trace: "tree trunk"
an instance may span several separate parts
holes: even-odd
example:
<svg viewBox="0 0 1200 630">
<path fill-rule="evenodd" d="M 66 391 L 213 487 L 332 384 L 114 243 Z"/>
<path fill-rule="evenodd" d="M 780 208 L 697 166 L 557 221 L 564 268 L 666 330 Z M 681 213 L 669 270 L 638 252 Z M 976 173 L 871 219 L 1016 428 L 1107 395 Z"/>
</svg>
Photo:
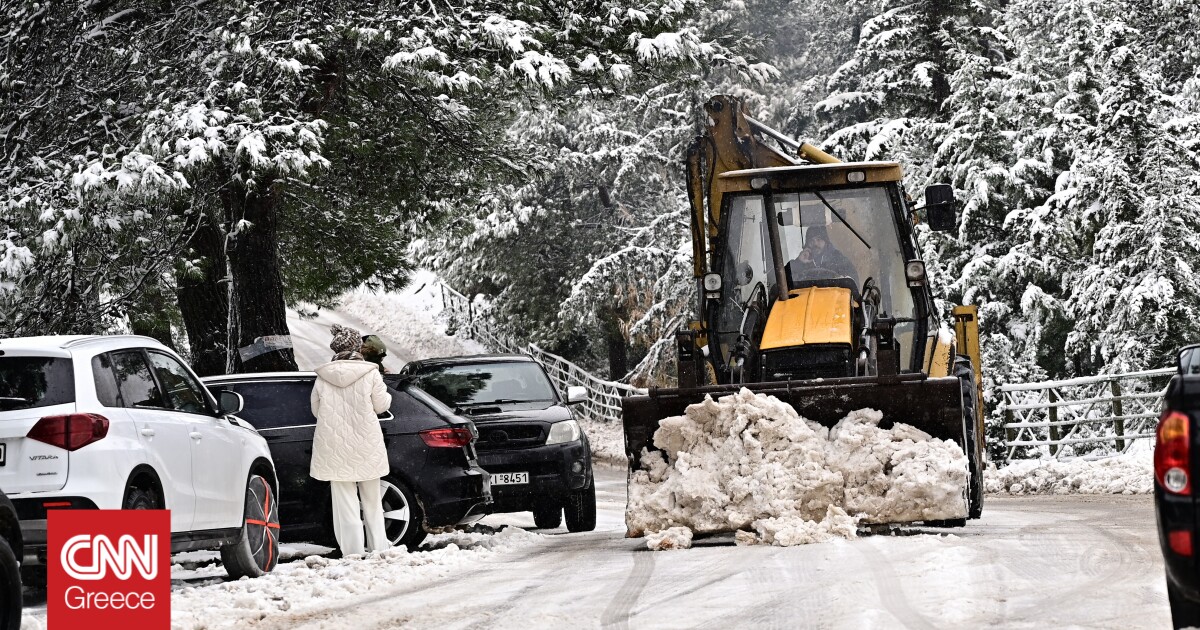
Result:
<svg viewBox="0 0 1200 630">
<path fill-rule="evenodd" d="M 609 380 L 616 381 L 622 379 L 628 371 L 628 343 L 620 326 L 620 322 L 615 313 L 609 311 L 603 314 L 601 321 L 606 345 L 609 368 Z"/>
<path fill-rule="evenodd" d="M 229 372 L 236 373 L 280 371 L 294 371 L 298 369 L 290 344 L 285 348 L 262 350 L 270 347 L 271 338 L 285 337 L 289 335 L 279 255 L 278 214 L 278 200 L 271 181 L 266 181 L 253 191 L 235 188 L 223 194 L 227 223 L 234 227 L 228 241 L 227 255 L 232 282 L 231 300 L 232 310 L 229 334 Z"/>
<path fill-rule="evenodd" d="M 198 270 L 189 274 L 180 273 L 177 282 L 177 300 L 192 353 L 192 367 L 200 377 L 226 373 L 229 313 L 228 308 L 227 262 L 224 249 L 224 236 L 218 222 L 208 213 L 197 213 L 193 220 L 200 222 L 189 242 L 187 258 L 199 259 Z"/>
</svg>

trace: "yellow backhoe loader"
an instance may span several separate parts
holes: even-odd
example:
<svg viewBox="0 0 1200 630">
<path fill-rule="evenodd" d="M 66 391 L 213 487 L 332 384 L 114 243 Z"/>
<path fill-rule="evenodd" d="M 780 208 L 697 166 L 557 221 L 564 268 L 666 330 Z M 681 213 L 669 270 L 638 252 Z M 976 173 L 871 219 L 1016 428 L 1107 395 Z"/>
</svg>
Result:
<svg viewBox="0 0 1200 630">
<path fill-rule="evenodd" d="M 946 184 L 927 187 L 924 208 L 912 208 L 901 184 L 901 166 L 894 162 L 845 163 L 807 143 L 798 142 L 752 119 L 736 97 L 716 96 L 706 104 L 709 126 L 687 151 L 687 167 L 697 299 L 695 320 L 677 334 L 678 388 L 651 388 L 647 395 L 626 397 L 622 403 L 626 450 L 633 470 L 638 468 L 643 450 L 655 450 L 652 437 L 661 419 L 682 414 L 688 405 L 745 389 L 778 397 L 809 419 L 830 427 L 854 409 L 873 408 L 883 412 L 883 429 L 897 421 L 912 425 L 937 438 L 955 440 L 969 457 L 969 486 L 964 489 L 962 517 L 942 524 L 960 525 L 982 513 L 983 417 L 976 307 L 954 307 L 954 333 L 941 321 L 915 238 L 914 224 L 921 209 L 933 231 L 956 228 L 953 189 Z"/>
</svg>

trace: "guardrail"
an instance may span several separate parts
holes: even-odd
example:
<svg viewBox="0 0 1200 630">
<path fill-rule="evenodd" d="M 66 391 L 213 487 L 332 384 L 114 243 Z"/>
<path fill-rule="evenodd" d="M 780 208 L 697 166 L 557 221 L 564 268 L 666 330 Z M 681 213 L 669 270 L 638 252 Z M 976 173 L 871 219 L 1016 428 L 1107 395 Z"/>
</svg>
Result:
<svg viewBox="0 0 1200 630">
<path fill-rule="evenodd" d="M 1000 409 L 1004 413 L 1005 447 L 1009 460 L 1023 451 L 1036 456 L 1064 457 L 1114 454 L 1127 451 L 1136 440 L 1153 437 L 1162 397 L 1173 368 L 1035 383 L 1005 385 L 998 387 L 1003 397 Z"/>
<path fill-rule="evenodd" d="M 441 291 L 444 310 L 449 316 L 451 328 L 497 352 L 528 354 L 542 365 L 560 392 L 565 394 L 570 386 L 582 386 L 589 392 L 587 401 L 577 406 L 575 411 L 588 419 L 603 422 L 621 422 L 621 399 L 628 395 L 645 394 L 646 390 L 623 383 L 600 379 L 573 363 L 557 355 L 544 351 L 533 343 L 524 344 L 499 331 L 486 315 L 486 310 L 439 279 L 437 283 Z"/>
</svg>

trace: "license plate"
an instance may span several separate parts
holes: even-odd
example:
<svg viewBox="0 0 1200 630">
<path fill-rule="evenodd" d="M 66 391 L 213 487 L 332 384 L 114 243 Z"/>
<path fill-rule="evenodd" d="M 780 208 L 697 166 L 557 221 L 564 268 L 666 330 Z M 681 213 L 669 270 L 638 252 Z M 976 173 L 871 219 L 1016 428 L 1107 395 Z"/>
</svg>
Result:
<svg viewBox="0 0 1200 630">
<path fill-rule="evenodd" d="M 491 473 L 491 485 L 505 485 L 528 484 L 528 472 L 510 472 L 508 473 Z"/>
<path fill-rule="evenodd" d="M 6 443 L 0 442 L 0 466 L 4 466 L 6 463 Z"/>
</svg>

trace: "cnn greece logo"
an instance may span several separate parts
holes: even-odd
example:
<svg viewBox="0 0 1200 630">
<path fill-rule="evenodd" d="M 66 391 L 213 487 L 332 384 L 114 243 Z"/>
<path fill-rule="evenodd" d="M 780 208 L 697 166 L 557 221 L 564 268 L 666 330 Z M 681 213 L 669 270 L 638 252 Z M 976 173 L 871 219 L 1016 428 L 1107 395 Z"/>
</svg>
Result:
<svg viewBox="0 0 1200 630">
<path fill-rule="evenodd" d="M 105 580 L 110 569 L 118 580 L 128 580 L 136 569 L 145 580 L 154 580 L 158 574 L 158 535 L 144 535 L 141 547 L 131 535 L 121 535 L 115 545 L 107 535 L 84 535 L 75 536 L 67 540 L 62 549 L 60 559 L 64 571 L 72 578 L 83 581 Z M 90 564 L 81 564 L 78 560 L 79 553 L 90 551 L 92 560 Z"/>
<path fill-rule="evenodd" d="M 170 513 L 164 510 L 49 510 L 48 515 L 48 547 L 49 555 L 47 611 L 48 630 L 72 630 L 85 627 L 91 630 L 165 630 L 170 627 Z"/>
</svg>

